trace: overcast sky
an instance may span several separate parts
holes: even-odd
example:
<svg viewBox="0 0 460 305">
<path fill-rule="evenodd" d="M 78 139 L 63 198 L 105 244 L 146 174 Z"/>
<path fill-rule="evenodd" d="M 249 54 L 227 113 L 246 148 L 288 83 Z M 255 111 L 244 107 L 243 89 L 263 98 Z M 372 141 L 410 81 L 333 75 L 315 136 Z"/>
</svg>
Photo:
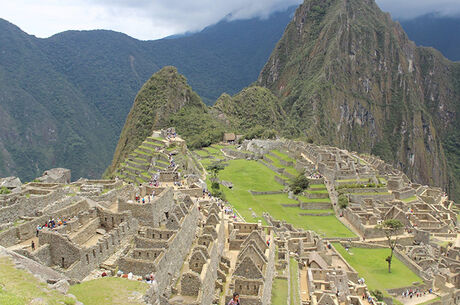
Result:
<svg viewBox="0 0 460 305">
<path fill-rule="evenodd" d="M 272 12 L 303 2 L 300 0 L 0 0 L 0 17 L 14 23 L 27 33 L 42 37 L 47 37 L 66 30 L 78 30 L 109 29 L 125 33 L 133 37 L 144 40 L 156 39 L 170 35 L 191 31 L 198 31 L 206 26 L 217 22 L 230 14 L 236 19 L 240 19 L 252 17 L 265 17 Z M 430 12 L 439 12 L 443 14 L 460 14 L 460 0 L 377 0 L 382 9 L 391 13 L 394 18 L 410 18 Z"/>
</svg>

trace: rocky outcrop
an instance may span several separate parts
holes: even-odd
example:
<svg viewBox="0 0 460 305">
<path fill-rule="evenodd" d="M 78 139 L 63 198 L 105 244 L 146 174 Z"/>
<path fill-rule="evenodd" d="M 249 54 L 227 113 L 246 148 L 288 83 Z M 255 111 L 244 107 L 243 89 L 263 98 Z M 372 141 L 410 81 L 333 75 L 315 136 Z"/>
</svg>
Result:
<svg viewBox="0 0 460 305">
<path fill-rule="evenodd" d="M 54 168 L 49 170 L 45 171 L 41 177 L 37 178 L 40 182 L 47 183 L 70 183 L 71 179 L 71 172 L 69 169 L 61 168 Z"/>
</svg>

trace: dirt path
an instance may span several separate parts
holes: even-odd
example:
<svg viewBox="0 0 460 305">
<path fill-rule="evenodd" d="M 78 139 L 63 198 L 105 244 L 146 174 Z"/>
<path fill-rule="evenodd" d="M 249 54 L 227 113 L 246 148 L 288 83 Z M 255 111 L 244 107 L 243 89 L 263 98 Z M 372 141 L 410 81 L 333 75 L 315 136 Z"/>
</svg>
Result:
<svg viewBox="0 0 460 305">
<path fill-rule="evenodd" d="M 308 288 L 307 279 L 307 267 L 306 267 L 299 270 L 300 272 L 300 292 L 302 304 L 304 302 L 309 302 L 310 300 L 309 292 Z"/>
</svg>

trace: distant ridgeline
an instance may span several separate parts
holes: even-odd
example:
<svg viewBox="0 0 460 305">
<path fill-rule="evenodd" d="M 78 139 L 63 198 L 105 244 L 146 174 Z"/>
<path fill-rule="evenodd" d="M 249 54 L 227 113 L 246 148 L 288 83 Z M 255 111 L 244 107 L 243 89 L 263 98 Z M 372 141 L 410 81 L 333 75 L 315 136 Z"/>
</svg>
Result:
<svg viewBox="0 0 460 305">
<path fill-rule="evenodd" d="M 434 49 L 418 47 L 410 41 L 398 23 L 393 22 L 388 14 L 383 13 L 373 1 L 306 0 L 299 8 L 261 73 L 257 82 L 234 96 L 223 94 L 212 108 L 208 108 L 173 67 L 166 67 L 152 77 L 139 92 L 121 135 L 112 165 L 106 172 L 110 176 L 124 159 L 131 153 L 156 129 L 175 126 L 192 148 L 209 145 L 222 139 L 224 131 L 243 135 L 247 138 L 271 138 L 278 135 L 377 155 L 404 172 L 416 182 L 441 186 L 455 199 L 460 199 L 460 130 L 459 126 L 460 98 L 460 64 L 451 62 Z"/>
<path fill-rule="evenodd" d="M 0 177 L 16 175 L 24 181 L 31 180 L 48 168 L 63 167 L 71 169 L 74 177 L 100 177 L 110 162 L 122 128 L 137 92 L 144 82 L 156 71 L 167 65 L 174 65 L 189 78 L 191 83 L 207 104 L 212 104 L 223 91 L 234 94 L 255 80 L 296 8 L 292 7 L 284 11 L 275 13 L 266 19 L 224 20 L 197 33 L 184 37 L 151 41 L 141 41 L 113 31 L 67 31 L 42 40 L 29 34 L 0 18 Z"/>
</svg>

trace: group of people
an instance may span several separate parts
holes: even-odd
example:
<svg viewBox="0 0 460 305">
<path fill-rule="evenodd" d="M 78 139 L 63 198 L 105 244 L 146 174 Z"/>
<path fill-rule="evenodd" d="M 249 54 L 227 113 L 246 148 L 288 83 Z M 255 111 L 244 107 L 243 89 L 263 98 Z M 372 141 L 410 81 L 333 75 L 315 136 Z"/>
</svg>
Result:
<svg viewBox="0 0 460 305">
<path fill-rule="evenodd" d="M 309 178 L 312 179 L 320 179 L 324 177 L 319 173 L 317 172 L 315 173 L 310 174 Z"/>
<path fill-rule="evenodd" d="M 43 225 L 37 225 L 36 230 L 36 235 L 38 238 L 39 231 L 43 229 L 44 228 L 48 228 L 52 229 L 66 224 L 68 220 L 64 218 L 62 219 L 58 218 L 56 221 L 54 218 L 50 220 Z"/>
<path fill-rule="evenodd" d="M 141 197 L 139 194 L 136 194 L 135 199 L 136 202 L 140 204 L 145 204 L 146 202 L 146 201 L 145 197 Z M 155 190 L 154 192 L 153 190 L 151 194 L 147 196 L 147 202 L 150 203 L 153 199 L 155 195 Z"/>
<path fill-rule="evenodd" d="M 172 139 L 175 139 L 177 135 L 177 134 L 174 129 L 168 128 L 166 131 L 166 138 L 168 141 Z"/>
<path fill-rule="evenodd" d="M 431 294 L 433 292 L 431 288 L 429 289 L 407 289 L 407 290 L 402 292 L 402 297 L 404 298 L 408 298 L 412 299 L 414 297 L 422 297 L 427 294 Z"/>
</svg>

